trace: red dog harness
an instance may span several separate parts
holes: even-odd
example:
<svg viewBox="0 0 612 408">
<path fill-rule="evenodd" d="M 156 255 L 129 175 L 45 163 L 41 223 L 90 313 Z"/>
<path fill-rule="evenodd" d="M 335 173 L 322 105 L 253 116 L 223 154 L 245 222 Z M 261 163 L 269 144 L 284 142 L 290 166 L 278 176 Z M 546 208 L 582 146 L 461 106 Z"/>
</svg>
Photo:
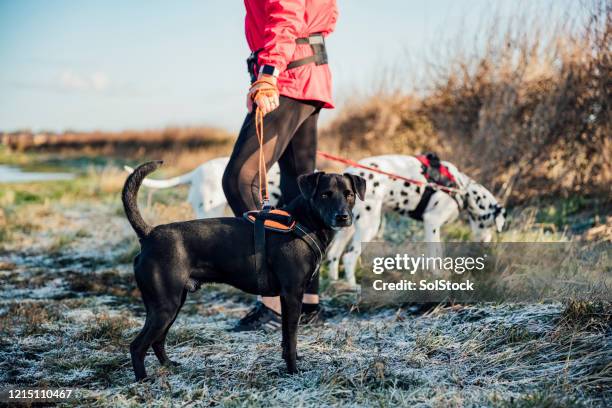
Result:
<svg viewBox="0 0 612 408">
<path fill-rule="evenodd" d="M 452 175 L 447 167 L 441 164 L 439 157 L 434 153 L 426 153 L 428 154 L 416 156 L 416 159 L 422 163 L 422 173 L 429 182 L 447 187 L 456 188 L 458 187 L 455 177 Z"/>
<path fill-rule="evenodd" d="M 427 153 L 424 155 L 415 156 L 422 164 L 421 169 L 423 176 L 427 179 L 428 183 L 431 183 L 453 189 L 457 189 L 458 185 L 454 176 L 452 175 L 447 167 L 441 164 L 439 157 L 434 153 Z M 408 212 L 409 216 L 417 220 L 423 221 L 423 214 L 431 198 L 435 191 L 430 185 L 427 185 L 422 195 L 420 200 L 415 209 Z M 451 194 L 458 204 L 461 208 L 460 200 L 456 196 L 456 194 Z"/>
</svg>

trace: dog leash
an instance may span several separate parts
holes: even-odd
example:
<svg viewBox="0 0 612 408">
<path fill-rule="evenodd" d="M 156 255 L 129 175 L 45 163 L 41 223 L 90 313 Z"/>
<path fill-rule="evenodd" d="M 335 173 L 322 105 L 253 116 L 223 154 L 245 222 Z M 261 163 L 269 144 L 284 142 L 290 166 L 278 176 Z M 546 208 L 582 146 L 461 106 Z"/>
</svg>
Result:
<svg viewBox="0 0 612 408">
<path fill-rule="evenodd" d="M 266 258 L 266 249 L 265 228 L 266 216 L 270 215 L 271 208 L 269 202 L 267 183 L 268 183 L 264 151 L 264 126 L 263 119 L 264 115 L 260 108 L 256 106 L 255 117 L 256 134 L 259 145 L 258 169 L 259 191 L 259 197 L 262 210 L 255 213 L 254 228 L 254 259 L 258 290 L 261 295 L 266 295 L 269 291 L 271 287 L 269 278 L 270 274 Z M 258 93 L 264 91 L 260 90 Z"/>
<path fill-rule="evenodd" d="M 254 224 L 254 259 L 258 290 L 259 294 L 273 296 L 270 278 L 271 274 L 266 260 L 266 229 L 284 233 L 293 233 L 307 244 L 316 257 L 316 270 L 310 277 L 311 281 L 318 272 L 323 256 L 323 251 L 317 242 L 316 235 L 303 225 L 296 222 L 290 214 L 283 210 L 274 209 L 269 203 L 268 182 L 264 148 L 264 113 L 257 107 L 255 113 L 255 119 L 256 134 L 259 145 L 258 170 L 259 190 L 259 198 L 262 209 L 244 213 L 243 217 Z M 258 92 L 269 93 L 271 89 L 261 88 Z"/>
<path fill-rule="evenodd" d="M 259 195 L 260 203 L 264 209 L 270 207 L 269 203 L 267 171 L 266 166 L 264 150 L 264 124 L 263 119 L 264 115 L 258 106 L 255 113 L 255 118 L 256 134 L 258 139 L 259 145 L 258 171 L 259 191 Z"/>
<path fill-rule="evenodd" d="M 464 190 L 456 188 L 444 186 L 436 183 L 428 182 L 424 182 L 420 180 L 416 180 L 392 173 L 384 171 L 374 167 L 364 165 L 352 160 L 320 151 L 316 151 L 318 155 L 327 159 L 370 171 L 384 175 L 394 180 L 402 180 L 407 182 L 432 188 L 432 189 L 439 190 L 449 193 L 453 193 L 462 195 L 464 194 Z"/>
</svg>

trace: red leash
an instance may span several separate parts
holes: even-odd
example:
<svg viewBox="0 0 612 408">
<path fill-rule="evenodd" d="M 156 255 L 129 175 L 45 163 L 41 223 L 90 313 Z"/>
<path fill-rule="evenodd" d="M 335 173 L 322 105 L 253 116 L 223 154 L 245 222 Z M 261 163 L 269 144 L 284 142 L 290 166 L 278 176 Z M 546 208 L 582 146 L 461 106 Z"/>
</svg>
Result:
<svg viewBox="0 0 612 408">
<path fill-rule="evenodd" d="M 352 160 L 332 155 L 321 151 L 317 151 L 318 155 L 327 159 L 345 164 L 377 173 L 382 174 L 394 180 L 403 180 L 407 182 L 412 183 L 419 185 L 423 185 L 432 187 L 432 188 L 444 191 L 448 193 L 461 193 L 462 191 L 458 189 L 442 186 L 438 184 L 426 182 L 419 180 L 412 179 L 395 174 L 384 171 L 374 167 L 363 165 L 359 163 Z"/>
</svg>

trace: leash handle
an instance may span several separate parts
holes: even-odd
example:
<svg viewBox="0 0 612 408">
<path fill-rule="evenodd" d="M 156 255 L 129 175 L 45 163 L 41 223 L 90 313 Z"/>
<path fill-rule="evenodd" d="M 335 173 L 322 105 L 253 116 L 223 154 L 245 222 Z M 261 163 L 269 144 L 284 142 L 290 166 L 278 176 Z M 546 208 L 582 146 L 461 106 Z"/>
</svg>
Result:
<svg viewBox="0 0 612 408">
<path fill-rule="evenodd" d="M 257 106 L 255 114 L 255 118 L 256 134 L 258 139 L 259 145 L 258 175 L 259 187 L 259 195 L 260 203 L 264 209 L 270 208 L 269 200 L 267 171 L 266 166 L 264 150 L 264 124 L 263 120 L 264 116 L 262 111 Z"/>
<path fill-rule="evenodd" d="M 259 189 L 259 199 L 263 209 L 270 209 L 268 187 L 268 182 L 266 164 L 264 150 L 264 114 L 257 105 L 255 112 L 255 119 L 256 133 L 259 145 L 258 173 Z M 272 81 L 266 78 L 262 78 L 252 82 L 250 89 L 250 96 L 255 103 L 260 95 L 267 96 L 273 96 L 278 94 L 278 90 L 276 84 Z M 258 88 L 253 89 L 258 86 Z"/>
<path fill-rule="evenodd" d="M 353 167 L 360 168 L 384 175 L 394 180 L 403 180 L 414 184 L 426 186 L 449 193 L 454 193 L 463 194 L 463 190 L 450 187 L 443 186 L 436 183 L 425 182 L 405 177 L 392 173 L 384 171 L 374 167 L 363 165 L 355 161 L 326 153 L 321 151 L 317 151 L 318 155 L 327 159 L 349 165 Z"/>
</svg>

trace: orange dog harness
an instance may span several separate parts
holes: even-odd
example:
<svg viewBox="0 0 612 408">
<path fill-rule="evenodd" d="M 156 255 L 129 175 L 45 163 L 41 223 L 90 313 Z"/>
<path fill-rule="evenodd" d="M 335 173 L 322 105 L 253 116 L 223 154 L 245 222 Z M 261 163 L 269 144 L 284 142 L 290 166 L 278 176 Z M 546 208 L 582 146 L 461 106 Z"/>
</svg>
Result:
<svg viewBox="0 0 612 408">
<path fill-rule="evenodd" d="M 316 235 L 298 222 L 286 211 L 273 208 L 269 203 L 267 183 L 267 172 L 263 148 L 264 139 L 263 114 L 257 107 L 255 114 L 256 132 L 259 144 L 259 174 L 261 210 L 246 211 L 243 216 L 246 220 L 254 224 L 254 246 L 255 270 L 257 274 L 258 291 L 262 295 L 274 296 L 270 280 L 271 274 L 268 267 L 266 257 L 266 230 L 284 233 L 294 233 L 305 242 L 315 254 L 317 261 L 316 269 L 311 278 L 312 280 L 318 272 L 319 266 L 323 258 L 323 251 Z"/>
</svg>

